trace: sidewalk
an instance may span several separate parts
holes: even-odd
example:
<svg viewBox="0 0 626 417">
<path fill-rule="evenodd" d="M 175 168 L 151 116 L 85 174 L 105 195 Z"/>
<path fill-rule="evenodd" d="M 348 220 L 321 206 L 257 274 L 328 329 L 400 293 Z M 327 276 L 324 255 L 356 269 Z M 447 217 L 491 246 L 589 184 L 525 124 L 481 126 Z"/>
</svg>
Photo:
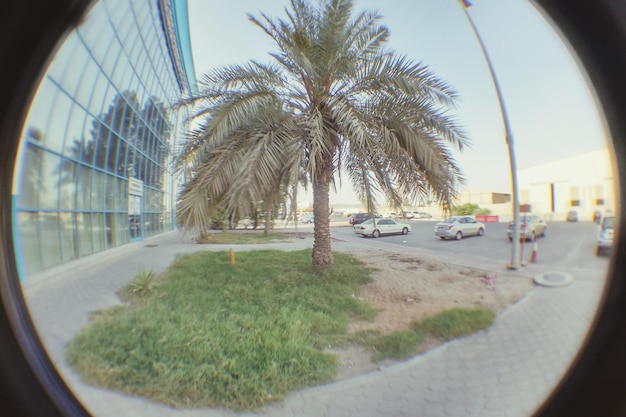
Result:
<svg viewBox="0 0 626 417">
<path fill-rule="evenodd" d="M 179 410 L 84 384 L 65 362 L 63 355 L 64 346 L 80 328 L 87 324 L 90 312 L 119 304 L 116 291 L 128 283 L 139 269 L 145 268 L 160 272 L 166 269 L 178 254 L 207 250 L 228 250 L 233 245 L 196 245 L 176 231 L 135 243 L 46 272 L 46 276 L 31 277 L 25 285 L 25 294 L 33 319 L 51 358 L 70 387 L 91 413 L 97 417 L 132 417 L 293 416 L 364 416 L 475 417 L 526 417 L 536 409 L 562 377 L 579 347 L 591 321 L 601 293 L 603 281 L 580 270 L 568 271 L 574 278 L 574 282 L 566 287 L 554 288 L 537 287 L 522 301 L 505 311 L 488 330 L 442 345 L 409 361 L 345 381 L 320 386 L 292 393 L 282 402 L 270 405 L 261 413 L 238 413 L 227 410 L 207 409 Z M 311 247 L 310 239 L 288 243 L 237 245 L 235 251 L 274 248 L 297 250 Z M 532 264 L 520 270 L 512 272 L 528 279 L 543 270 L 540 265 Z M 361 243 L 335 241 L 332 248 L 338 251 L 352 249 Z M 439 260 L 458 263 L 459 259 L 445 254 L 426 252 Z M 465 259 L 462 264 L 484 269 L 484 260 Z M 397 252 L 406 250 L 399 246 Z"/>
</svg>

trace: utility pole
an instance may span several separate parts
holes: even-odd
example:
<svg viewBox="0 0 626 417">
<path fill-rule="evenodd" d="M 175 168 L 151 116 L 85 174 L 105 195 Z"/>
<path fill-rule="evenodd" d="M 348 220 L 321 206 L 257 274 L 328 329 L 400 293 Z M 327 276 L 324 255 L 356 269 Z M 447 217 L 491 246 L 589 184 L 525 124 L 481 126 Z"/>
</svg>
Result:
<svg viewBox="0 0 626 417">
<path fill-rule="evenodd" d="M 461 6 L 469 22 L 480 45 L 489 69 L 497 93 L 505 130 L 505 139 L 508 149 L 510 164 L 513 202 L 513 225 L 512 250 L 510 263 L 507 267 L 510 269 L 516 270 L 520 268 L 520 207 L 518 186 L 517 179 L 517 167 L 514 149 L 513 135 L 511 129 L 506 108 L 498 81 L 492 64 L 483 41 L 467 9 L 472 5 L 470 1 L 466 0 L 460 0 Z"/>
</svg>

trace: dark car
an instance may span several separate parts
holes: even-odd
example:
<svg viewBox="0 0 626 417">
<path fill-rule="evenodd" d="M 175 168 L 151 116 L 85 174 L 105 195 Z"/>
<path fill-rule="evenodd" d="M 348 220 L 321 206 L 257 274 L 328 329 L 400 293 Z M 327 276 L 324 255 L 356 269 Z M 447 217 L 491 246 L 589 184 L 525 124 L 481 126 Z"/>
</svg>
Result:
<svg viewBox="0 0 626 417">
<path fill-rule="evenodd" d="M 594 222 L 599 224 L 602 217 L 601 211 L 599 210 L 595 210 L 593 216 L 593 220 Z"/>
<path fill-rule="evenodd" d="M 372 215 L 368 213 L 355 213 L 357 214 L 352 214 L 349 218 L 349 224 L 353 225 L 355 224 L 359 224 L 367 220 L 372 218 Z"/>
<path fill-rule="evenodd" d="M 603 217 L 598 227 L 597 238 L 596 252 L 596 256 L 601 256 L 602 254 L 611 250 L 613 243 L 615 224 L 616 223 L 615 216 L 611 215 L 608 215 Z"/>
<path fill-rule="evenodd" d="M 566 220 L 568 222 L 577 222 L 578 220 L 578 212 L 574 210 L 572 210 L 567 213 Z"/>
</svg>

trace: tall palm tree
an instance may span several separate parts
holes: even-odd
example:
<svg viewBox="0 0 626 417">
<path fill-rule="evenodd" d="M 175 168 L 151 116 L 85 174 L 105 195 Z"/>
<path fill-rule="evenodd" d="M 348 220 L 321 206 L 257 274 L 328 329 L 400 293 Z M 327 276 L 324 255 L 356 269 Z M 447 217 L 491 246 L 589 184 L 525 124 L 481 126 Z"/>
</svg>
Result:
<svg viewBox="0 0 626 417">
<path fill-rule="evenodd" d="M 315 267 L 332 266 L 329 214 L 329 191 L 344 170 L 368 211 L 374 212 L 382 195 L 392 206 L 399 207 L 404 198 L 433 197 L 444 207 L 449 206 L 458 185 L 464 181 L 451 152 L 453 148 L 462 149 L 470 143 L 449 113 L 456 99 L 456 93 L 426 67 L 385 47 L 390 31 L 379 23 L 381 16 L 376 12 L 366 11 L 353 15 L 353 0 L 322 0 L 316 8 L 304 0 L 292 0 L 285 19 L 274 20 L 262 13 L 259 18 L 249 15 L 249 19 L 274 40 L 278 50 L 269 64 L 256 62 L 219 68 L 201 77 L 199 95 L 182 101 L 195 109 L 192 118 L 198 122 L 181 154 L 181 164 L 192 168 L 193 178 L 184 188 L 178 209 L 179 220 L 183 225 L 202 227 L 218 205 L 234 212 L 250 201 L 265 201 L 279 194 L 275 190 L 299 183 L 312 186 L 315 222 L 312 261 Z"/>
</svg>

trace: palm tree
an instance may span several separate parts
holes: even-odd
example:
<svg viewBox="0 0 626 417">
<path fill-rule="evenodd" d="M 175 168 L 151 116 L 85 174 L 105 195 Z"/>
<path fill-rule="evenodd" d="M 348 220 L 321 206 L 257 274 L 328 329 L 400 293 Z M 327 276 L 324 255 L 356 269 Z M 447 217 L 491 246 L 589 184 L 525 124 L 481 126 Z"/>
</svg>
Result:
<svg viewBox="0 0 626 417">
<path fill-rule="evenodd" d="M 444 207 L 449 206 L 463 177 L 451 153 L 453 148 L 462 149 L 470 143 L 449 113 L 456 99 L 456 93 L 426 67 L 385 47 L 390 31 L 379 23 L 381 16 L 376 12 L 366 11 L 353 15 L 353 0 L 322 0 L 316 8 L 304 0 L 292 0 L 285 19 L 274 20 L 262 13 L 259 18 L 249 15 L 249 19 L 273 39 L 278 49 L 269 65 L 253 61 L 243 65 L 233 65 L 214 70 L 201 77 L 199 95 L 181 102 L 194 108 L 191 118 L 197 122 L 182 153 L 180 163 L 191 170 L 193 179 L 184 187 L 178 209 L 179 222 L 186 226 L 204 227 L 212 212 L 219 206 L 229 211 L 238 211 L 251 201 L 267 201 L 295 184 L 312 185 L 315 222 L 312 261 L 315 267 L 333 266 L 329 219 L 329 192 L 344 171 L 369 212 L 375 212 L 381 194 L 392 206 L 399 207 L 404 198 L 434 198 Z"/>
</svg>

